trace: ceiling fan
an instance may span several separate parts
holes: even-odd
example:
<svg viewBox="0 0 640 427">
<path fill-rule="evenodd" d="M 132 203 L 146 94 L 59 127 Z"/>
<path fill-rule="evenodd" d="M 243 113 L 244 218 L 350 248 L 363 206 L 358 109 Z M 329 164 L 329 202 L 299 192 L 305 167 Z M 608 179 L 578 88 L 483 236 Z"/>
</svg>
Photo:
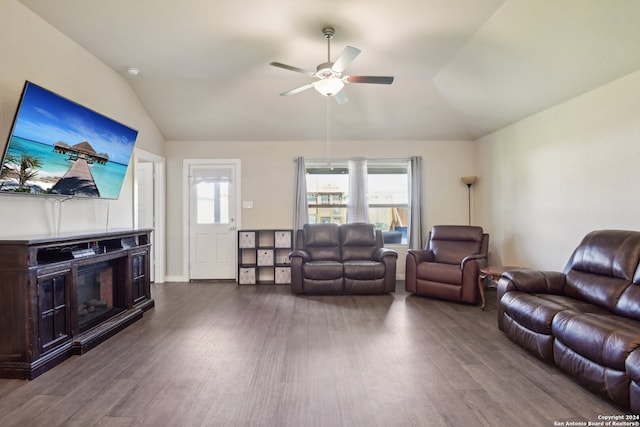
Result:
<svg viewBox="0 0 640 427">
<path fill-rule="evenodd" d="M 331 63 L 330 54 L 330 42 L 335 34 L 335 29 L 331 26 L 323 28 L 322 32 L 327 41 L 327 62 L 322 63 L 317 66 L 316 71 L 312 71 L 303 69 L 278 62 L 271 62 L 270 65 L 299 73 L 306 74 L 310 77 L 317 78 L 315 81 L 279 94 L 285 96 L 293 95 L 313 87 L 320 93 L 325 96 L 334 96 L 338 103 L 342 104 L 348 101 L 346 94 L 341 91 L 345 84 L 354 83 L 391 84 L 395 77 L 383 76 L 342 76 L 346 67 L 362 52 L 358 49 L 348 45 L 335 61 Z"/>
</svg>

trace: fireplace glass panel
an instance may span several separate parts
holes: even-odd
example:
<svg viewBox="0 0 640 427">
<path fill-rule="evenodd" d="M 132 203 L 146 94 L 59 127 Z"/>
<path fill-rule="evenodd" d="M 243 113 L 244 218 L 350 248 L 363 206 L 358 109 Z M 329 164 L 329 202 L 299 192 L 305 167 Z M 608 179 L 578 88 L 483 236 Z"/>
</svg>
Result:
<svg viewBox="0 0 640 427">
<path fill-rule="evenodd" d="M 78 324 L 81 333 L 111 317 L 122 310 L 114 307 L 115 293 L 114 281 L 115 279 L 115 266 L 111 263 L 107 262 L 103 262 L 78 269 L 77 280 Z"/>
</svg>

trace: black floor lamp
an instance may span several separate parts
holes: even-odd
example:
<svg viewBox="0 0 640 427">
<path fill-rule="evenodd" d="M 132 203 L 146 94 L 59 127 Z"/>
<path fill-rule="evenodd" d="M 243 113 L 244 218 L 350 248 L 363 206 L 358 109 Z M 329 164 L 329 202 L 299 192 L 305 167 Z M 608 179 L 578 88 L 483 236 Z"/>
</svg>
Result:
<svg viewBox="0 0 640 427">
<path fill-rule="evenodd" d="M 468 211 L 469 225 L 471 225 L 471 203 L 470 194 L 471 186 L 477 182 L 477 176 L 464 176 L 466 177 L 461 177 L 461 181 L 468 186 Z"/>
</svg>

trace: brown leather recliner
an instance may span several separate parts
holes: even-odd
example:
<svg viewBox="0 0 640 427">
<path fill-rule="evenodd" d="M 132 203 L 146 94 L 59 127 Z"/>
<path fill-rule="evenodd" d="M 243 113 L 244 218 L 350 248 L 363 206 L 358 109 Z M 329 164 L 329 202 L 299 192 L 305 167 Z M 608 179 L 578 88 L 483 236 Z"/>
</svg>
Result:
<svg viewBox="0 0 640 427">
<path fill-rule="evenodd" d="M 487 259 L 489 235 L 483 232 L 482 227 L 474 226 L 450 225 L 439 225 L 433 227 L 426 242 L 424 250 L 408 250 L 406 260 L 405 287 L 408 292 L 418 295 L 474 304 L 478 302 L 479 294 L 477 282 L 480 268 L 486 265 Z"/>
<path fill-rule="evenodd" d="M 395 291 L 397 252 L 383 247 L 381 230 L 376 230 L 372 224 L 353 223 L 340 225 L 334 224 L 306 224 L 302 230 L 298 231 L 296 249 L 289 254 L 291 262 L 291 288 L 294 293 L 319 294 L 381 294 Z"/>
<path fill-rule="evenodd" d="M 511 340 L 547 362 L 555 365 L 593 392 L 606 397 L 621 406 L 640 414 L 640 232 L 620 230 L 600 230 L 589 233 L 574 251 L 563 272 L 528 270 L 505 271 L 498 284 L 498 326 Z"/>
</svg>

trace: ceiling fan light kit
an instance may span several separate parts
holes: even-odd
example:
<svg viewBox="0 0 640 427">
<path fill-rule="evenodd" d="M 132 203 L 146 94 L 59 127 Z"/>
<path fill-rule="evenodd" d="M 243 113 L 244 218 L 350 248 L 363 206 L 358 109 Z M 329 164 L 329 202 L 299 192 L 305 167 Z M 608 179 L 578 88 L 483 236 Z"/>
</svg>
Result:
<svg viewBox="0 0 640 427">
<path fill-rule="evenodd" d="M 327 78 L 320 80 L 314 84 L 314 88 L 320 93 L 325 96 L 332 96 L 338 93 L 344 86 L 344 84 L 342 80 L 334 78 Z"/>
<path fill-rule="evenodd" d="M 315 72 L 303 69 L 278 62 L 271 62 L 270 65 L 292 71 L 308 75 L 318 80 L 279 94 L 282 96 L 289 96 L 303 91 L 313 87 L 321 94 L 325 96 L 334 96 L 341 92 L 345 84 L 354 83 L 385 84 L 391 84 L 394 78 L 389 76 L 343 76 L 342 74 L 346 68 L 362 52 L 358 49 L 348 45 L 335 61 L 331 63 L 330 54 L 330 41 L 336 33 L 334 27 L 324 27 L 322 32 L 327 41 L 327 61 L 318 65 Z M 344 103 L 348 100 L 345 94 L 341 93 L 336 99 L 338 103 Z"/>
</svg>

